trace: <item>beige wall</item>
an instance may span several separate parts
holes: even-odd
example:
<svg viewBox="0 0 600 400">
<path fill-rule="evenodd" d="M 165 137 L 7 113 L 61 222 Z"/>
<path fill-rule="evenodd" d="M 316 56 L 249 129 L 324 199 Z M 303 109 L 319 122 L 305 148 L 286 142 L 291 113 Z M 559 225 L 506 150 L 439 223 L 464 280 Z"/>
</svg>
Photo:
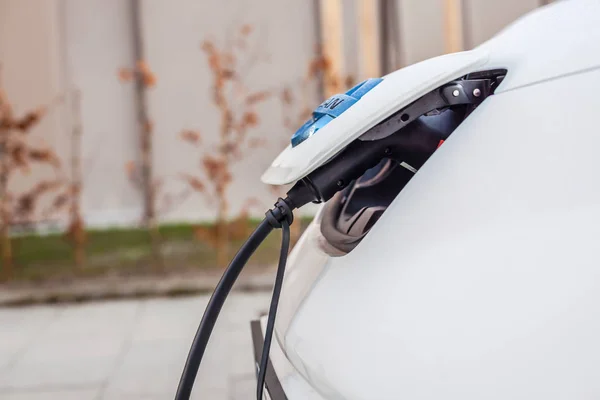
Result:
<svg viewBox="0 0 600 400">
<path fill-rule="evenodd" d="M 406 66 L 444 53 L 443 24 L 443 15 L 442 2 L 445 0 L 400 0 L 400 5 L 399 10 L 403 52 L 402 59 Z"/>
<path fill-rule="evenodd" d="M 489 39 L 496 33 L 515 20 L 522 15 L 536 8 L 541 4 L 541 0 L 511 0 L 493 1 L 471 0 L 462 0 L 465 14 L 465 21 L 467 24 L 466 46 L 470 48 L 474 47 Z"/>
<path fill-rule="evenodd" d="M 125 163 L 139 159 L 137 126 L 134 88 L 132 84 L 124 84 L 116 77 L 119 67 L 132 67 L 135 62 L 131 23 L 131 9 L 129 0 L 60 0 L 63 4 L 65 38 L 64 42 L 69 87 L 80 88 L 82 95 L 82 119 L 84 127 L 82 157 L 83 172 L 86 180 L 83 192 L 82 206 L 90 223 L 95 225 L 110 222 L 134 223 L 139 221 L 142 210 L 140 192 L 129 180 L 125 172 Z"/>
<path fill-rule="evenodd" d="M 60 95 L 64 76 L 61 63 L 61 33 L 58 19 L 59 11 L 57 1 L 51 0 L 41 2 L 33 0 L 0 0 L 0 79 L 17 115 L 22 115 L 39 107 L 55 102 Z M 30 133 L 31 142 L 39 146 L 51 145 L 63 157 L 69 152 L 64 134 L 65 118 L 65 108 L 63 104 L 58 104 L 49 113 Z M 33 167 L 29 173 L 18 172 L 12 175 L 8 185 L 12 192 L 18 192 L 29 189 L 34 181 L 40 178 L 52 179 L 55 175 L 49 167 Z"/>
<path fill-rule="evenodd" d="M 142 210 L 140 193 L 127 179 L 124 168 L 126 162 L 139 159 L 135 96 L 132 86 L 119 83 L 116 73 L 119 67 L 133 65 L 134 61 L 130 2 L 125 0 L 0 0 L 0 61 L 4 66 L 5 86 L 19 111 L 47 102 L 77 86 L 83 92 L 83 165 L 85 181 L 83 204 L 85 216 L 89 223 L 96 226 L 137 223 Z M 210 100 L 211 80 L 205 57 L 200 50 L 200 42 L 205 38 L 212 38 L 222 44 L 230 31 L 245 23 L 253 24 L 257 41 L 253 52 L 263 55 L 248 72 L 247 83 L 252 90 L 279 88 L 298 81 L 305 73 L 316 43 L 313 1 L 283 0 L 141 0 L 141 16 L 145 57 L 158 76 L 158 85 L 148 92 L 148 110 L 155 127 L 155 167 L 157 176 L 166 179 L 168 192 L 176 193 L 183 188 L 177 177 L 180 172 L 199 171 L 199 155 L 177 138 L 181 129 L 199 129 L 203 134 L 205 147 L 216 143 L 219 114 Z M 269 101 L 260 107 L 261 126 L 251 134 L 270 140 L 272 144 L 253 151 L 234 167 L 234 179 L 229 194 L 234 215 L 249 196 L 258 198 L 263 204 L 254 210 L 258 216 L 273 200 L 273 195 L 259 180 L 260 175 L 282 147 L 291 133 L 283 129 L 279 101 Z M 398 0 L 402 58 L 406 65 L 444 53 L 442 0 Z M 467 48 L 481 43 L 517 17 L 537 6 L 537 0 L 463 0 L 466 27 L 465 42 Z M 50 115 L 33 133 L 34 138 L 44 138 L 66 156 L 69 150 L 70 115 L 66 103 Z M 346 72 L 355 75 L 358 67 L 355 0 L 348 0 L 344 2 Z M 202 197 L 193 197 L 163 218 L 169 220 L 212 219 L 215 208 Z M 41 171 L 36 171 L 33 176 L 16 178 L 11 184 L 14 189 L 25 189 Z M 309 101 L 313 106 L 319 100 L 314 93 Z"/>
</svg>

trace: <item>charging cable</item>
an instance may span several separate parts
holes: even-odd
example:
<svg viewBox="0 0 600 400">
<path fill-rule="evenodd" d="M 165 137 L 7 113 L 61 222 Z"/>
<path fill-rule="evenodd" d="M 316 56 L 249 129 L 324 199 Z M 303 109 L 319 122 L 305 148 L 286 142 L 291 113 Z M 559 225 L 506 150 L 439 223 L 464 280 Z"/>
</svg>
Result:
<svg viewBox="0 0 600 400">
<path fill-rule="evenodd" d="M 174 400 L 189 400 L 194 382 L 211 334 L 219 314 L 226 299 L 241 271 L 251 256 L 273 229 L 282 228 L 282 245 L 274 290 L 271 302 L 260 368 L 258 372 L 258 384 L 257 393 L 258 399 L 262 400 L 262 395 L 266 369 L 277 307 L 283 279 L 290 239 L 290 232 L 289 227 L 293 221 L 293 204 L 288 198 L 284 199 L 280 198 L 272 209 L 267 212 L 265 217 L 243 245 L 230 263 L 216 287 L 209 301 L 193 341 L 181 376 L 176 395 Z"/>
<path fill-rule="evenodd" d="M 270 348 L 272 339 L 277 309 L 283 283 L 284 273 L 288 255 L 290 242 L 290 225 L 286 219 L 281 222 L 282 232 L 282 241 L 278 266 L 267 322 L 260 364 L 258 372 L 257 383 L 257 400 L 262 400 L 267 366 L 268 364 Z"/>
</svg>

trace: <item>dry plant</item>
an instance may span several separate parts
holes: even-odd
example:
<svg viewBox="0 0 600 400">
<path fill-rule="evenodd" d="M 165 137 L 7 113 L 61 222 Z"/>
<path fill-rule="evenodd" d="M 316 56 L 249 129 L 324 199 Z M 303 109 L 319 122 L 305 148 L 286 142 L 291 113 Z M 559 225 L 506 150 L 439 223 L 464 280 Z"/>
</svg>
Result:
<svg viewBox="0 0 600 400">
<path fill-rule="evenodd" d="M 157 82 L 157 78 L 145 61 L 139 60 L 134 68 L 121 68 L 118 73 L 119 79 L 123 82 L 134 82 L 139 95 L 138 104 L 139 143 L 141 152 L 141 158 L 139 162 L 129 161 L 126 165 L 126 172 L 130 181 L 142 191 L 144 200 L 143 223 L 150 234 L 152 256 L 155 264 L 160 270 L 163 266 L 160 247 L 160 237 L 157 219 L 157 212 L 156 199 L 161 183 L 158 179 L 155 179 L 153 171 L 152 150 L 153 125 L 146 114 L 143 92 L 155 86 Z"/>
<path fill-rule="evenodd" d="M 205 40 L 201 47 L 207 59 L 212 81 L 212 89 L 211 98 L 220 115 L 218 145 L 207 147 L 201 145 L 201 136 L 199 132 L 187 129 L 181 133 L 181 139 L 198 149 L 203 177 L 189 173 L 181 173 L 181 177 L 195 193 L 203 195 L 208 202 L 216 207 L 216 220 L 213 228 L 197 227 L 196 237 L 209 243 L 216 249 L 218 265 L 225 266 L 228 260 L 228 244 L 233 235 L 239 232 L 241 226 L 247 227 L 247 211 L 256 202 L 253 198 L 247 201 L 240 216 L 229 222 L 229 203 L 227 197 L 227 191 L 232 181 L 232 166 L 243 159 L 246 150 L 260 147 L 265 144 L 263 139 L 249 137 L 250 131 L 258 126 L 260 122 L 256 107 L 270 97 L 270 91 L 251 92 L 246 85 L 246 77 L 253 65 L 260 57 L 260 53 L 249 49 L 253 28 L 249 25 L 243 25 L 240 29 L 236 30 L 228 43 L 220 48 L 213 40 Z"/>
<path fill-rule="evenodd" d="M 64 179 L 60 177 L 60 163 L 59 159 L 53 150 L 47 146 L 36 147 L 30 144 L 28 135 L 32 129 L 37 126 L 49 109 L 60 102 L 60 97 L 49 105 L 39 107 L 28 111 L 21 115 L 16 115 L 12 104 L 3 88 L 2 81 L 0 80 L 0 239 L 2 251 L 2 279 L 10 279 L 14 273 L 14 264 L 10 231 L 10 227 L 17 224 L 29 224 L 36 223 L 35 214 L 40 198 L 61 188 L 64 184 Z M 29 174 L 33 164 L 46 165 L 53 169 L 55 178 L 39 180 L 28 190 L 22 193 L 15 193 L 10 190 L 10 182 L 15 173 Z"/>
<path fill-rule="evenodd" d="M 71 180 L 68 192 L 70 222 L 67 232 L 70 239 L 74 247 L 74 255 L 76 266 L 79 268 L 83 267 L 85 260 L 85 251 L 86 233 L 84 221 L 81 212 L 81 196 L 83 181 L 81 163 L 81 140 L 83 133 L 81 117 L 81 94 L 79 90 L 74 90 L 72 98 L 72 113 L 73 121 L 71 135 Z"/>
<path fill-rule="evenodd" d="M 72 125 L 70 135 L 71 146 L 70 151 L 70 176 L 67 184 L 63 185 L 63 188 L 53 199 L 50 207 L 45 210 L 43 214 L 45 218 L 62 210 L 67 209 L 69 218 L 65 236 L 72 245 L 75 265 L 79 270 L 84 267 L 86 258 L 85 253 L 85 246 L 87 238 L 85 225 L 81 210 L 81 195 L 83 182 L 81 160 L 81 140 L 83 132 L 81 117 L 81 92 L 76 89 L 71 91 L 71 107 Z"/>
</svg>

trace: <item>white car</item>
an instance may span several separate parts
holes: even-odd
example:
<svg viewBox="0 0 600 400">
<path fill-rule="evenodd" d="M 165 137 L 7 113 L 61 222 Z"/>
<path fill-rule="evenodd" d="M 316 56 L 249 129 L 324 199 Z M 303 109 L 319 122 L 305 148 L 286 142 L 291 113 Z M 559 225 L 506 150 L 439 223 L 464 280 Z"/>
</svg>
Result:
<svg viewBox="0 0 600 400">
<path fill-rule="evenodd" d="M 406 67 L 375 82 L 341 114 L 318 113 L 265 173 L 263 181 L 273 184 L 294 183 L 340 155 L 352 143 L 381 140 L 393 131 L 418 124 L 440 137 L 426 158 L 401 163 L 385 159 L 357 180 L 340 184 L 346 188 L 327 200 L 290 255 L 278 310 L 267 380 L 268 398 L 296 400 L 437 399 L 477 400 L 486 399 L 599 399 L 600 395 L 600 0 L 572 0 L 558 2 L 526 15 L 487 42 L 471 51 L 446 55 Z M 257 360 L 261 349 L 265 321 L 253 323 Z M 320 109 L 336 104 L 336 97 Z"/>
</svg>

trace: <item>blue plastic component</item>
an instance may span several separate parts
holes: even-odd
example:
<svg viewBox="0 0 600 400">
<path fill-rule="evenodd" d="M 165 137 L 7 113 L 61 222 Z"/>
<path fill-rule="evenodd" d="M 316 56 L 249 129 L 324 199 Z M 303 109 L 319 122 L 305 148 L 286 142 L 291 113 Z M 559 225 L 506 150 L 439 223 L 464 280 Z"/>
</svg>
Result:
<svg viewBox="0 0 600 400">
<path fill-rule="evenodd" d="M 358 101 L 354 97 L 343 94 L 338 94 L 333 96 L 323 103 L 316 108 L 312 113 L 313 117 L 319 118 L 323 116 L 328 115 L 334 118 L 340 115 L 352 105 Z"/>
<path fill-rule="evenodd" d="M 380 83 L 384 79 L 380 78 L 372 78 L 360 83 L 349 90 L 344 94 L 338 94 L 331 97 L 317 107 L 312 114 L 312 118 L 302 125 L 291 138 L 292 147 L 295 147 L 316 133 L 320 129 L 340 115 L 357 102 L 369 91 Z"/>
</svg>

